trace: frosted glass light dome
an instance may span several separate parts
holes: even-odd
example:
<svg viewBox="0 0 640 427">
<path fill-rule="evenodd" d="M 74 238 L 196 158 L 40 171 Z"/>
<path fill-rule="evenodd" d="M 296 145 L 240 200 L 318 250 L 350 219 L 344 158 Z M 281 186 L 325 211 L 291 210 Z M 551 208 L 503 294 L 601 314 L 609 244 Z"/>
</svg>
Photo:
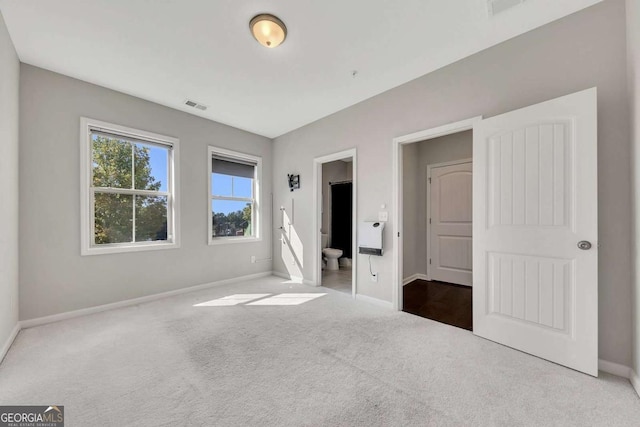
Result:
<svg viewBox="0 0 640 427">
<path fill-rule="evenodd" d="M 278 18 L 269 14 L 261 14 L 254 17 L 250 22 L 250 29 L 255 39 L 264 46 L 270 48 L 274 48 L 281 44 L 286 39 L 287 31 L 285 24 Z"/>
</svg>

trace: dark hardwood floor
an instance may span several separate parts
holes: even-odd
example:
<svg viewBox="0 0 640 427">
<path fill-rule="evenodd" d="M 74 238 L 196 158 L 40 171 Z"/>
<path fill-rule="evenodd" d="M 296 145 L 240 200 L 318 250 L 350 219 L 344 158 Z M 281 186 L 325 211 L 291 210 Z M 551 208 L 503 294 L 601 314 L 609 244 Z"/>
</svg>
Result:
<svg viewBox="0 0 640 427">
<path fill-rule="evenodd" d="M 416 280 L 403 287 L 403 311 L 426 318 L 469 330 L 472 330 L 472 287 L 434 281 Z"/>
</svg>

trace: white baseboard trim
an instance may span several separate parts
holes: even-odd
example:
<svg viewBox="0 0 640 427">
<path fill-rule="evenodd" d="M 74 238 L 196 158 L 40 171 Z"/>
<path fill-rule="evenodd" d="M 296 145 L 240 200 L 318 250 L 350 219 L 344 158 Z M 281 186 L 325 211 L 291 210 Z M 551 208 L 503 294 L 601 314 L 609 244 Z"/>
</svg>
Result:
<svg viewBox="0 0 640 427">
<path fill-rule="evenodd" d="M 300 284 L 304 283 L 304 279 L 303 277 L 295 276 L 285 273 L 274 271 L 273 270 L 272 275 L 288 280 L 295 283 L 300 283 Z"/>
<path fill-rule="evenodd" d="M 426 274 L 423 274 L 417 273 L 403 279 L 403 286 L 414 281 L 415 280 L 428 280 L 428 278 Z"/>
<path fill-rule="evenodd" d="M 355 295 L 356 300 L 362 301 L 381 307 L 388 309 L 393 309 L 393 306 L 391 302 L 386 301 L 371 297 L 361 294 L 356 294 L 356 297 Z"/>
<path fill-rule="evenodd" d="M 598 369 L 603 372 L 618 376 L 629 379 L 630 378 L 631 368 L 627 366 L 612 362 L 600 359 L 598 361 Z"/>
<path fill-rule="evenodd" d="M 640 397 L 640 377 L 632 368 L 630 371 L 629 379 L 632 385 L 639 397 Z"/>
<path fill-rule="evenodd" d="M 272 275 L 274 275 L 274 276 L 286 279 L 291 280 L 291 277 L 289 275 L 276 271 L 272 271 Z"/>
<path fill-rule="evenodd" d="M 3 345 L 1 350 L 0 351 L 0 362 L 1 364 L 10 348 L 18 334 L 21 328 L 20 322 L 17 322 L 14 328 L 11 332 L 9 336 Z"/>
<path fill-rule="evenodd" d="M 600 359 L 598 361 L 598 367 L 599 371 L 600 371 L 614 375 L 628 379 L 635 391 L 640 398 L 640 376 L 631 368 L 627 366 L 612 362 Z"/>
<path fill-rule="evenodd" d="M 29 328 L 82 316 L 119 308 L 135 305 L 169 297 L 210 288 L 244 281 L 264 277 L 271 276 L 273 272 L 270 271 L 217 281 L 170 291 L 146 296 L 107 304 L 42 317 L 21 321 L 19 323 L 20 328 Z"/>
<path fill-rule="evenodd" d="M 288 274 L 276 271 L 272 271 L 272 275 L 283 278 L 283 279 L 290 280 L 291 282 L 303 284 L 316 287 L 320 285 L 312 281 L 305 279 L 302 277 L 297 276 L 293 276 Z"/>
<path fill-rule="evenodd" d="M 303 279 L 303 284 L 310 286 L 317 287 L 321 285 L 317 283 L 306 279 Z"/>
</svg>

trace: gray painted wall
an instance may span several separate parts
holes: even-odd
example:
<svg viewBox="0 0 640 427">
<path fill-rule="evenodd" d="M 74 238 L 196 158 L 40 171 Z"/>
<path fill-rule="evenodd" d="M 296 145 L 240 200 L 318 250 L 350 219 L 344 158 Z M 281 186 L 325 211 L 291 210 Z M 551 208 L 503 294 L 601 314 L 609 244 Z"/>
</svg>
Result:
<svg viewBox="0 0 640 427">
<path fill-rule="evenodd" d="M 18 321 L 18 169 L 19 89 L 19 61 L 1 14 L 0 16 L 0 181 L 2 185 L 2 203 L 0 203 L 0 348 L 3 347 Z"/>
<path fill-rule="evenodd" d="M 633 353 L 632 368 L 637 376 L 640 371 L 640 248 L 639 244 L 640 240 L 640 111 L 640 5 L 637 0 L 626 0 L 627 12 L 627 35 L 629 102 L 630 107 L 632 152 L 631 156 L 633 179 L 633 196 L 634 204 L 633 209 L 634 229 L 634 266 L 635 274 L 633 280 L 633 319 L 632 323 L 633 331 Z"/>
<path fill-rule="evenodd" d="M 298 268 L 306 280 L 312 280 L 314 273 L 312 215 L 313 203 L 312 172 L 313 158 L 355 147 L 358 153 L 358 220 L 376 219 L 381 204 L 391 205 L 392 179 L 391 141 L 395 137 L 480 115 L 488 117 L 596 86 L 599 97 L 599 240 L 600 244 L 599 269 L 599 349 L 601 358 L 626 365 L 631 363 L 631 227 L 629 122 L 627 101 L 625 11 L 623 0 L 608 0 L 474 55 L 275 139 L 274 148 L 274 206 L 290 206 L 295 199 L 295 231 L 301 242 L 303 261 Z M 374 268 L 379 274 L 379 283 L 370 282 L 365 257 L 358 264 L 357 293 L 391 302 L 393 226 L 385 230 L 385 256 L 374 259 Z M 284 176 L 290 170 L 298 170 L 304 183 L 300 190 L 289 193 Z M 291 270 L 291 263 L 283 262 L 280 245 L 274 245 L 274 268 L 283 274 Z"/>
<path fill-rule="evenodd" d="M 250 264 L 250 255 L 267 259 L 270 254 L 272 227 L 271 217 L 272 143 L 269 139 L 58 74 L 23 64 L 21 68 L 20 97 L 20 319 L 29 319 L 163 292 L 200 284 L 271 270 L 271 262 Z M 79 120 L 83 116 L 179 138 L 181 162 L 181 249 L 89 256 L 80 256 Z M 263 172 L 262 199 L 265 207 L 262 222 L 263 238 L 262 242 L 208 246 L 207 241 L 208 202 L 207 145 L 217 146 L 263 157 Z"/>
<path fill-rule="evenodd" d="M 406 278 L 414 274 L 426 274 L 428 254 L 427 241 L 427 222 L 428 218 L 427 207 L 427 166 L 452 161 L 472 158 L 472 131 L 466 131 L 428 140 L 405 146 L 403 150 L 417 151 L 415 159 L 407 159 L 407 154 L 403 153 L 404 158 L 409 161 L 410 167 L 403 170 L 403 182 L 414 187 L 412 193 L 403 188 L 404 194 L 404 217 L 405 225 L 410 224 L 412 228 L 404 228 L 406 237 L 403 241 L 404 255 L 404 266 L 412 269 L 405 270 L 402 276 Z M 415 167 L 411 164 L 415 162 Z"/>
</svg>

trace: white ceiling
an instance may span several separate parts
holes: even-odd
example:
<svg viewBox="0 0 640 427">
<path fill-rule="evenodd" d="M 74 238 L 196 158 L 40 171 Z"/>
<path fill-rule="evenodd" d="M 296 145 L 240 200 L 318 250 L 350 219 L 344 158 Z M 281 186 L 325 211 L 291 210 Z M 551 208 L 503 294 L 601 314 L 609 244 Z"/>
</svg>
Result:
<svg viewBox="0 0 640 427">
<path fill-rule="evenodd" d="M 602 0 L 529 0 L 493 17 L 488 17 L 486 0 L 84 0 L 0 0 L 0 8 L 21 61 L 269 137 L 275 137 L 340 110 L 474 53 L 596 3 Z M 259 45 L 250 34 L 247 22 L 260 12 L 274 13 L 288 26 L 288 39 L 277 49 L 267 49 Z M 187 97 L 210 107 L 204 112 L 182 105 Z"/>
</svg>

